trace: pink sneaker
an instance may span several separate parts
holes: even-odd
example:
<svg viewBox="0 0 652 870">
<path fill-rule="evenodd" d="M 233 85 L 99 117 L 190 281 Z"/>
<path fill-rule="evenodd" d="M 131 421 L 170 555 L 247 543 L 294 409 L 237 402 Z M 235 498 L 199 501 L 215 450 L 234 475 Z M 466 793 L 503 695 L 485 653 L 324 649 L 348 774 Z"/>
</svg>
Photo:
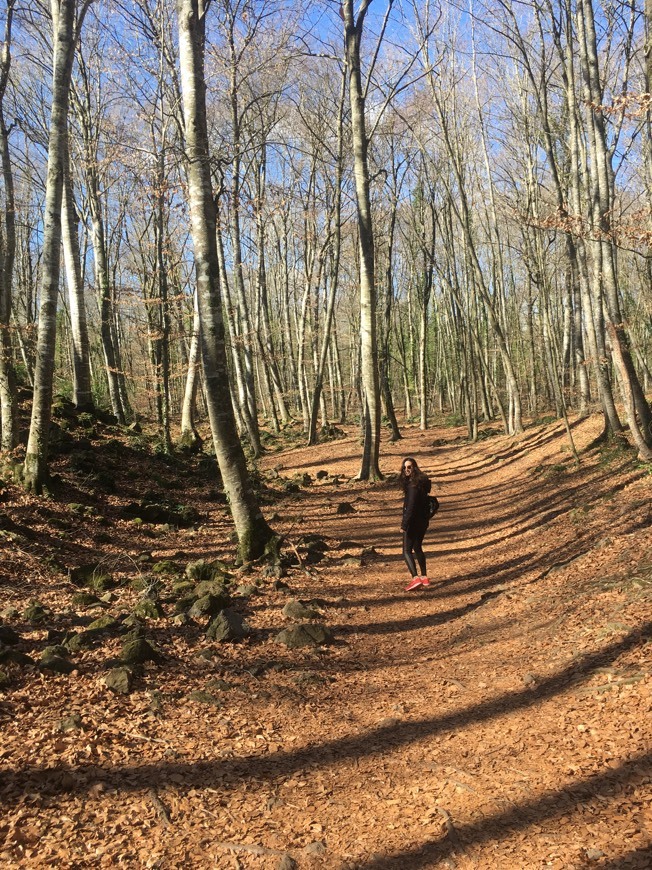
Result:
<svg viewBox="0 0 652 870">
<path fill-rule="evenodd" d="M 430 585 L 430 580 L 426 576 L 418 578 L 423 586 L 426 587 Z"/>
<path fill-rule="evenodd" d="M 411 591 L 419 587 L 422 583 L 422 578 L 416 577 L 405 587 L 405 591 Z"/>
</svg>

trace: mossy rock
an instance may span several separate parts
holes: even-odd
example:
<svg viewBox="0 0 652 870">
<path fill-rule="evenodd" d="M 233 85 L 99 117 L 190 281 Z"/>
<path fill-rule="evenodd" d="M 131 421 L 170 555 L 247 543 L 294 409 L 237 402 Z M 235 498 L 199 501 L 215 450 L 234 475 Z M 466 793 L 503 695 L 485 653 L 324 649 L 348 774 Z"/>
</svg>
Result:
<svg viewBox="0 0 652 870">
<path fill-rule="evenodd" d="M 74 594 L 72 597 L 71 602 L 73 606 L 86 607 L 99 606 L 103 604 L 95 594 L 89 592 L 83 591 Z"/>
<path fill-rule="evenodd" d="M 235 611 L 229 608 L 224 610 L 215 617 L 210 624 L 206 632 L 207 637 L 218 642 L 233 642 L 241 640 L 250 633 L 250 629 L 241 616 Z"/>
<path fill-rule="evenodd" d="M 0 625 L 0 643 L 7 645 L 15 645 L 19 643 L 21 639 L 19 634 L 15 630 L 8 626 Z"/>
<path fill-rule="evenodd" d="M 228 595 L 216 595 L 208 594 L 196 599 L 192 605 L 188 612 L 188 616 L 194 619 L 205 617 L 213 618 L 228 606 L 230 600 Z"/>
<path fill-rule="evenodd" d="M 45 655 L 46 649 L 40 663 L 40 669 L 53 672 L 54 673 L 66 675 L 71 673 L 77 667 L 71 662 L 62 656 L 54 654 Z"/>
<path fill-rule="evenodd" d="M 5 664 L 15 664 L 19 666 L 33 666 L 36 664 L 33 658 L 27 654 L 18 650 L 7 648 L 0 649 L 0 663 Z"/>
<path fill-rule="evenodd" d="M 203 581 L 208 581 L 213 582 L 222 580 L 223 581 L 230 577 L 227 567 L 224 563 L 219 560 L 205 561 L 207 560 L 198 560 L 193 562 L 188 563 L 185 570 L 185 574 L 189 579 L 199 583 Z"/>
<path fill-rule="evenodd" d="M 87 626 L 87 631 L 90 632 L 100 633 L 107 632 L 114 629 L 117 629 L 120 623 L 115 617 L 108 615 L 104 615 L 93 621 Z"/>
<path fill-rule="evenodd" d="M 24 610 L 23 614 L 23 618 L 31 624 L 40 624 L 47 620 L 50 615 L 51 617 L 51 611 L 45 607 L 37 600 L 33 599 Z"/>
<path fill-rule="evenodd" d="M 9 686 L 11 681 L 9 675 L 4 671 L 0 669 L 0 691 L 4 690 Z"/>
<path fill-rule="evenodd" d="M 68 569 L 68 577 L 71 582 L 77 586 L 85 587 L 96 592 L 103 592 L 116 585 L 115 584 L 111 575 L 95 563 L 94 565 L 82 566 Z"/>
<path fill-rule="evenodd" d="M 286 603 L 282 610 L 282 614 L 287 618 L 290 618 L 296 620 L 308 620 L 317 619 L 320 615 L 314 610 L 304 605 L 303 603 L 296 599 L 292 599 Z"/>
<path fill-rule="evenodd" d="M 181 570 L 177 564 L 169 560 L 157 561 L 151 565 L 151 570 L 154 574 L 172 577 L 180 576 Z"/>
<path fill-rule="evenodd" d="M 293 626 L 282 631 L 275 638 L 276 643 L 282 644 L 291 649 L 296 649 L 306 647 L 317 647 L 332 642 L 332 634 L 323 625 L 310 623 Z"/>
<path fill-rule="evenodd" d="M 181 596 L 188 593 L 193 589 L 195 584 L 189 580 L 182 580 L 173 584 L 173 594 L 177 596 Z"/>
<path fill-rule="evenodd" d="M 224 596 L 228 594 L 228 581 L 224 579 L 218 579 L 216 580 L 205 580 L 198 583 L 192 588 L 192 593 L 197 599 L 206 595 Z"/>
<path fill-rule="evenodd" d="M 103 682 L 106 687 L 117 694 L 130 694 L 133 682 L 133 674 L 131 669 L 125 666 L 121 666 L 110 670 L 103 678 Z"/>
<path fill-rule="evenodd" d="M 207 691 L 199 690 L 194 690 L 188 696 L 190 700 L 203 704 L 210 705 L 216 707 L 222 707 L 223 705 L 222 701 Z"/>
<path fill-rule="evenodd" d="M 137 637 L 127 641 L 123 647 L 120 656 L 120 660 L 128 665 L 133 665 L 142 664 L 149 661 L 156 662 L 160 662 L 162 658 L 159 652 L 145 639 L 141 637 Z"/>
<path fill-rule="evenodd" d="M 148 597 L 144 597 L 134 606 L 134 614 L 138 617 L 157 620 L 165 617 L 165 612 L 159 601 Z"/>
</svg>

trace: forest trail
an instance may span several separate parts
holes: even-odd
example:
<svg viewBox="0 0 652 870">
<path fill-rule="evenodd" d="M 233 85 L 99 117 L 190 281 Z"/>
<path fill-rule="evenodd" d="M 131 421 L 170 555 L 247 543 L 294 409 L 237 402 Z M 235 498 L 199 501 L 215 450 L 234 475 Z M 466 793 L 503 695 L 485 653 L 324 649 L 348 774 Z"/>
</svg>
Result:
<svg viewBox="0 0 652 870">
<path fill-rule="evenodd" d="M 88 678 L 88 694 L 81 703 L 90 731 L 78 738 L 53 733 L 54 713 L 40 719 L 31 704 L 31 732 L 40 750 L 40 763 L 20 753 L 18 720 L 10 725 L 1 763 L 10 769 L 0 834 L 23 829 L 23 858 L 13 847 L 0 853 L 4 866 L 262 868 L 320 867 L 363 870 L 435 868 L 643 868 L 652 866 L 651 747 L 652 715 L 652 549 L 649 475 L 630 458 L 590 451 L 575 466 L 561 425 L 533 427 L 517 440 L 495 435 L 471 446 L 455 430 L 405 430 L 403 441 L 383 444 L 381 469 L 396 474 L 404 455 L 413 455 L 432 478 L 442 505 L 425 539 L 430 587 L 409 593 L 400 550 L 401 496 L 393 478 L 372 486 L 355 482 L 360 447 L 353 435 L 315 448 L 296 448 L 265 456 L 260 466 L 285 478 L 325 470 L 329 475 L 274 505 L 272 523 L 298 547 L 302 535 L 317 534 L 328 544 L 323 560 L 289 572 L 289 588 L 254 597 L 247 617 L 259 640 L 225 650 L 211 662 L 196 656 L 200 641 L 161 632 L 157 640 L 176 655 L 176 665 L 152 679 L 164 703 L 154 716 L 146 691 L 113 700 Z M 291 596 L 317 608 L 335 643 L 314 651 L 287 650 L 272 641 L 284 624 L 279 611 Z M 578 423 L 572 430 L 580 451 L 596 436 L 599 420 Z M 207 689 L 220 697 L 214 706 L 187 701 L 190 689 Z M 49 682 L 51 695 L 69 704 L 71 691 Z M 218 522 L 197 544 L 204 552 L 221 528 Z M 171 541 L 156 557 L 169 557 L 178 542 Z M 337 513 L 345 501 L 354 511 Z"/>
</svg>

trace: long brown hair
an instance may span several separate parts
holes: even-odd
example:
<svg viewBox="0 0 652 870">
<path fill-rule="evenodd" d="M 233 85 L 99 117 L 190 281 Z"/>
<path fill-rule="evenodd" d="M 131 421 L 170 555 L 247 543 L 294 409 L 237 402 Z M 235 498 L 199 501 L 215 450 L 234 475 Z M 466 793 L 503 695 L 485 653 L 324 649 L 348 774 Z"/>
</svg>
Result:
<svg viewBox="0 0 652 870">
<path fill-rule="evenodd" d="M 405 457 L 403 460 L 399 477 L 399 485 L 405 493 L 408 486 L 411 485 L 425 489 L 426 481 L 429 479 L 419 467 L 416 461 L 413 457 Z M 412 463 L 412 472 L 410 476 L 406 476 L 405 469 L 406 463 Z"/>
</svg>

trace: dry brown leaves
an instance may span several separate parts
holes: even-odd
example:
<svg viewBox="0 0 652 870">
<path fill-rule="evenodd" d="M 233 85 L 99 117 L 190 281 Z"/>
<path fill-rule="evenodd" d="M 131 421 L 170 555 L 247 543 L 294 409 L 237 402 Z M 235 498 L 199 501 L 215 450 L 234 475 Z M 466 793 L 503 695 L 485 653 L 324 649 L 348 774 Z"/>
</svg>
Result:
<svg viewBox="0 0 652 870">
<path fill-rule="evenodd" d="M 118 641 L 80 653 L 72 676 L 46 676 L 34 668 L 13 669 L 11 686 L 1 695 L 0 865 L 7 868 L 154 867 L 280 868 L 286 866 L 344 868 L 650 868 L 651 799 L 650 774 L 652 575 L 650 475 L 629 456 L 591 451 L 575 467 L 560 424 L 528 429 L 518 440 L 497 435 L 470 446 L 458 430 L 406 431 L 402 443 L 383 443 L 382 469 L 396 472 L 402 455 L 416 455 L 434 480 L 442 505 L 426 540 L 432 586 L 407 594 L 398 533 L 400 500 L 393 483 L 362 485 L 351 480 L 358 468 L 357 433 L 331 444 L 268 454 L 261 466 L 286 476 L 323 469 L 343 477 L 340 486 L 326 478 L 269 507 L 274 525 L 294 542 L 307 531 L 324 535 L 331 548 L 323 562 L 289 573 L 290 595 L 315 602 L 337 643 L 318 651 L 290 651 L 273 643 L 289 595 L 266 584 L 245 611 L 254 635 L 241 645 L 222 645 L 210 660 L 197 655 L 208 646 L 200 626 L 174 626 L 169 619 L 149 623 L 149 632 L 166 656 L 164 665 L 148 664 L 130 696 L 112 696 L 101 683 L 102 667 Z M 65 503 L 84 500 L 79 493 L 45 504 L 10 492 L 4 506 L 4 557 L 1 592 L 4 604 L 20 607 L 36 596 L 60 615 L 69 606 L 74 587 L 48 564 L 104 560 L 118 576 L 134 577 L 145 551 L 158 558 L 232 557 L 224 508 L 210 508 L 204 479 L 156 469 L 207 516 L 199 530 L 158 532 L 120 519 L 119 506 L 137 495 L 139 479 L 103 499 L 98 516 L 70 516 Z M 13 621 L 35 655 L 45 645 L 48 626 L 32 627 Z M 573 432 L 580 450 L 598 433 L 598 419 L 576 423 Z M 111 613 L 131 607 L 138 594 L 121 586 Z M 58 722 L 71 713 L 79 713 L 84 728 L 62 733 Z M 362 568 L 346 561 L 370 545 L 376 549 Z M 198 688 L 213 695 L 214 705 L 188 698 Z M 337 504 L 346 499 L 356 512 L 338 516 Z"/>
</svg>

